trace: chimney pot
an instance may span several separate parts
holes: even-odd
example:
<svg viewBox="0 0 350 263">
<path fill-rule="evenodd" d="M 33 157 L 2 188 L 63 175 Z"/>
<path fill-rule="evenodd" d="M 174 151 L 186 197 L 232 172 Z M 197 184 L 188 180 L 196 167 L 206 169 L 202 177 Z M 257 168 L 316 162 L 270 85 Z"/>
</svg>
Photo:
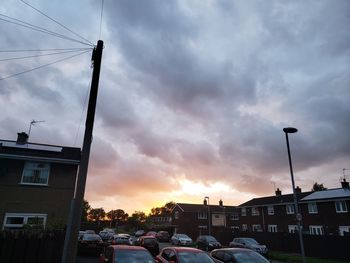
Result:
<svg viewBox="0 0 350 263">
<path fill-rule="evenodd" d="M 27 143 L 28 139 L 29 136 L 24 132 L 20 132 L 22 133 L 17 133 L 18 135 L 16 143 L 17 144 L 23 145 Z"/>
<path fill-rule="evenodd" d="M 281 196 L 282 194 L 281 190 L 278 188 L 277 189 L 275 192 L 276 196 Z"/>
<path fill-rule="evenodd" d="M 349 182 L 347 182 L 345 178 L 344 178 L 342 182 L 341 183 L 343 189 L 349 189 L 350 187 L 349 186 Z"/>
<path fill-rule="evenodd" d="M 203 201 L 204 206 L 205 205 L 207 205 L 207 200 L 205 198 Z"/>
<path fill-rule="evenodd" d="M 300 187 L 298 185 L 295 189 L 295 192 L 298 194 L 300 194 L 302 191 Z"/>
<path fill-rule="evenodd" d="M 222 208 L 223 204 L 223 202 L 220 198 L 219 202 L 219 206 L 221 206 Z"/>
</svg>

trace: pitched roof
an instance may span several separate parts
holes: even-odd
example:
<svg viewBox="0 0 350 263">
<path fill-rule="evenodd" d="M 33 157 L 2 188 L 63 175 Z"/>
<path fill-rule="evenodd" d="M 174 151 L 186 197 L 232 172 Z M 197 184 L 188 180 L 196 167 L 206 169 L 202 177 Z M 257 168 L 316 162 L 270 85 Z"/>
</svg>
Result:
<svg viewBox="0 0 350 263">
<path fill-rule="evenodd" d="M 301 201 L 307 201 L 316 200 L 329 199 L 350 198 L 350 189 L 338 188 L 336 189 L 330 189 L 321 191 L 317 191 L 313 192 L 309 195 L 301 199 Z"/>
<path fill-rule="evenodd" d="M 80 160 L 80 148 L 72 147 L 68 147 L 52 145 L 32 143 L 18 144 L 14 141 L 0 140 L 0 158 L 12 159 L 46 161 L 51 162 L 64 163 L 79 164 Z"/>
<path fill-rule="evenodd" d="M 208 205 L 200 204 L 196 204 L 180 203 L 176 203 L 176 205 L 173 209 L 176 207 L 178 207 L 184 212 L 207 212 L 208 210 Z M 209 205 L 210 211 L 213 212 L 219 212 L 221 213 L 226 212 L 236 212 L 236 206 L 229 206 Z"/>
<path fill-rule="evenodd" d="M 283 204 L 288 203 L 293 203 L 294 199 L 293 198 L 293 194 L 288 194 L 284 195 L 276 196 L 271 196 L 258 198 L 254 198 L 238 206 L 240 207 L 269 205 Z M 313 192 L 308 191 L 310 192 L 305 192 L 297 193 L 298 200 L 299 200 Z"/>
</svg>

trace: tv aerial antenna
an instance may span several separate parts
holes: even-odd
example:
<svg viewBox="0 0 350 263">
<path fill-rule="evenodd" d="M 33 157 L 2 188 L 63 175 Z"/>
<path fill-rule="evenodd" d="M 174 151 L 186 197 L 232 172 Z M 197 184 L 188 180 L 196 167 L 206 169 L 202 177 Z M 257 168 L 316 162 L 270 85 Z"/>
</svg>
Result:
<svg viewBox="0 0 350 263">
<path fill-rule="evenodd" d="M 343 179 L 346 179 L 346 172 L 344 171 L 350 170 L 350 169 L 344 168 L 342 169 L 343 173 Z"/>
<path fill-rule="evenodd" d="M 45 122 L 45 120 L 32 120 L 30 123 L 28 134 L 28 138 L 30 135 L 32 125 L 33 126 L 37 123 Z"/>
</svg>

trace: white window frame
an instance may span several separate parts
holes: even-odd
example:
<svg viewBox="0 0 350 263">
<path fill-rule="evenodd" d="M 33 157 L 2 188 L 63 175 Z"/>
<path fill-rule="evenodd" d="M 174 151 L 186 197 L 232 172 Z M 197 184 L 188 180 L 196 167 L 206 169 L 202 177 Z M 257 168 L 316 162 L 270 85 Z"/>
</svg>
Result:
<svg viewBox="0 0 350 263">
<path fill-rule="evenodd" d="M 259 216 L 260 214 L 258 207 L 253 207 L 252 206 L 251 211 L 252 216 Z"/>
<path fill-rule="evenodd" d="M 348 212 L 347 205 L 345 200 L 341 200 L 339 201 L 335 201 L 335 205 L 336 213 L 346 213 Z"/>
<path fill-rule="evenodd" d="M 241 227 L 242 231 L 247 231 L 248 229 L 248 225 L 246 224 L 242 224 L 242 229 Z"/>
<path fill-rule="evenodd" d="M 274 207 L 275 206 L 272 205 L 268 206 L 268 215 L 274 215 L 275 214 L 274 211 Z"/>
<path fill-rule="evenodd" d="M 209 226 L 203 225 L 198 225 L 198 229 L 207 229 L 208 227 Z"/>
<path fill-rule="evenodd" d="M 20 184 L 27 185 L 34 185 L 47 186 L 49 181 L 50 171 L 50 163 L 40 162 L 36 162 L 26 161 L 23 169 L 22 176 Z M 45 183 L 37 182 L 32 182 L 28 181 L 28 178 L 34 177 L 33 175 L 34 171 L 38 172 L 39 173 L 39 177 L 42 177 L 42 173 L 46 173 L 48 174 L 44 174 L 46 181 Z M 43 166 L 44 167 L 39 167 L 39 166 Z"/>
<path fill-rule="evenodd" d="M 288 225 L 288 232 L 291 233 L 296 233 L 298 230 L 298 226 L 296 225 Z"/>
<path fill-rule="evenodd" d="M 175 219 L 179 219 L 179 211 L 175 211 L 174 213 L 174 217 Z"/>
<path fill-rule="evenodd" d="M 344 232 L 350 232 L 350 226 L 349 225 L 347 226 L 339 226 L 339 234 L 340 236 L 344 236 Z"/>
<path fill-rule="evenodd" d="M 238 213 L 234 213 L 230 215 L 230 220 L 239 220 L 239 214 Z"/>
<path fill-rule="evenodd" d="M 28 223 L 28 219 L 31 218 L 42 218 L 43 220 L 43 226 L 45 229 L 47 217 L 47 214 L 31 213 L 5 213 L 2 229 L 4 230 L 6 228 L 21 228 L 26 224 Z M 19 224 L 9 224 L 7 223 L 7 219 L 12 217 L 22 217 L 23 219 L 23 223 Z"/>
<path fill-rule="evenodd" d="M 310 225 L 309 227 L 309 231 L 310 235 L 324 235 L 324 233 L 323 226 L 319 225 Z"/>
<path fill-rule="evenodd" d="M 247 212 L 245 207 L 241 208 L 241 216 L 246 216 L 247 213 L 245 212 Z"/>
<path fill-rule="evenodd" d="M 198 212 L 197 217 L 199 219 L 207 219 L 208 217 L 208 213 L 206 212 Z"/>
<path fill-rule="evenodd" d="M 294 214 L 295 212 L 294 204 L 289 204 L 287 205 L 286 206 L 286 213 L 289 214 Z"/>
<path fill-rule="evenodd" d="M 318 209 L 317 204 L 316 202 L 311 202 L 313 203 L 308 203 L 308 213 L 311 214 L 316 214 L 318 213 Z"/>
<path fill-rule="evenodd" d="M 278 232 L 277 229 L 277 225 L 268 225 L 268 232 L 269 232 L 273 233 Z"/>
<path fill-rule="evenodd" d="M 252 227 L 252 232 L 262 232 L 262 229 L 260 224 L 253 224 Z"/>
</svg>

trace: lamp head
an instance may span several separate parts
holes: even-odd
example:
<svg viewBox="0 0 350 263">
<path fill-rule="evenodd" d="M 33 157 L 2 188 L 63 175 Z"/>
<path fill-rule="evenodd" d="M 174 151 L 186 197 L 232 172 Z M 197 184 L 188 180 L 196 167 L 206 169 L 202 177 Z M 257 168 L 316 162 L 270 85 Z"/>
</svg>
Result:
<svg viewBox="0 0 350 263">
<path fill-rule="evenodd" d="M 290 127 L 285 127 L 287 128 L 283 128 L 283 131 L 286 133 L 296 133 L 298 130 L 296 128 Z"/>
</svg>

